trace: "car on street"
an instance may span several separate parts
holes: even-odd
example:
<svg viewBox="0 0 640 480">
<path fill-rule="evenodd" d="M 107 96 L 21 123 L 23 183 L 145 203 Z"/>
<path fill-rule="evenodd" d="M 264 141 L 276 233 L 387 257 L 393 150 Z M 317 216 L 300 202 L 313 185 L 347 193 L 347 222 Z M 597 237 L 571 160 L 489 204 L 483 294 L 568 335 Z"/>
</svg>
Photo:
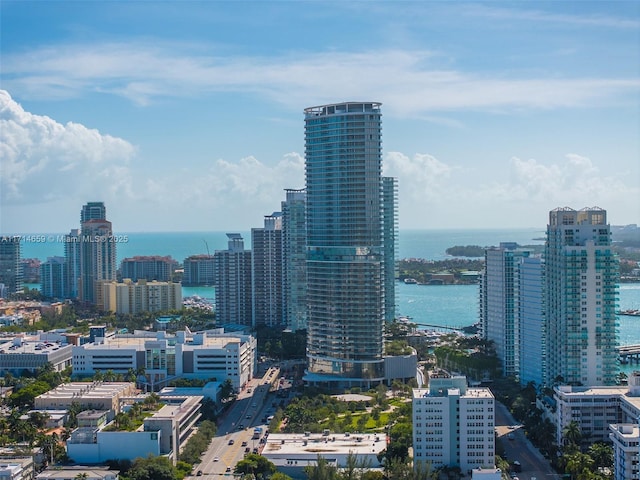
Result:
<svg viewBox="0 0 640 480">
<path fill-rule="evenodd" d="M 228 442 L 228 445 L 233 445 L 234 443 L 234 439 L 230 439 Z"/>
<path fill-rule="evenodd" d="M 219 457 L 217 456 L 216 455 L 213 459 L 214 462 L 218 462 L 219 461 Z"/>
</svg>

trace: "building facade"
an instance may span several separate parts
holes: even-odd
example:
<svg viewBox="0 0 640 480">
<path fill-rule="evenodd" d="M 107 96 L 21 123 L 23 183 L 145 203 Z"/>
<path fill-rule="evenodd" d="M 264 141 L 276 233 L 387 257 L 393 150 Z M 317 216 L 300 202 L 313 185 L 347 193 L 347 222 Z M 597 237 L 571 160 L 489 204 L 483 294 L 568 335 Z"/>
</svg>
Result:
<svg viewBox="0 0 640 480">
<path fill-rule="evenodd" d="M 20 261 L 21 255 L 20 236 L 0 236 L 0 284 L 4 284 L 4 289 L 0 289 L 0 296 L 4 290 L 5 297 L 23 291 L 23 281 L 22 270 Z"/>
<path fill-rule="evenodd" d="M 497 357 L 500 359 L 504 376 L 516 376 L 519 372 L 519 333 L 518 310 L 518 270 L 520 259 L 529 255 L 528 251 L 519 249 L 517 244 L 512 242 L 501 242 L 499 247 L 493 247 L 485 250 L 485 267 L 481 277 L 480 296 L 480 321 L 484 338 L 494 343 Z"/>
<path fill-rule="evenodd" d="M 286 189 L 286 200 L 281 203 L 282 215 L 283 271 L 283 290 L 285 323 L 291 331 L 303 330 L 307 328 L 306 282 L 306 220 L 305 216 L 306 206 L 306 190 L 300 190 Z"/>
<path fill-rule="evenodd" d="M 54 256 L 56 257 L 48 257 L 47 261 L 42 263 L 40 267 L 41 269 L 41 293 L 46 298 L 56 298 L 61 299 L 66 298 L 66 288 L 67 284 L 66 271 L 66 262 L 64 257 Z"/>
<path fill-rule="evenodd" d="M 366 386 L 384 381 L 383 348 L 383 328 L 385 317 L 385 300 L 384 217 L 381 148 L 381 104 L 352 102 L 305 108 L 305 157 L 307 237 L 307 329 L 308 333 L 307 350 L 308 368 L 305 380 L 310 383 Z"/>
<path fill-rule="evenodd" d="M 597 207 L 583 209 L 578 211 L 565 207 L 550 211 L 545 248 L 545 321 L 547 362 L 545 379 L 548 386 L 557 380 L 563 383 L 575 385 L 614 385 L 617 372 L 617 358 L 616 311 L 619 271 L 618 258 L 611 248 L 611 231 L 607 222 L 606 211 Z"/>
<path fill-rule="evenodd" d="M 208 286 L 215 285 L 214 260 L 214 255 L 200 254 L 187 257 L 184 261 L 184 266 L 183 285 L 188 286 Z"/>
<path fill-rule="evenodd" d="M 283 249 L 282 234 L 282 215 L 279 211 L 264 218 L 264 227 L 251 229 L 252 245 L 252 271 L 251 275 L 252 281 L 252 325 L 256 327 L 262 326 L 271 328 L 282 329 L 286 327 L 284 311 L 284 295 L 283 291 L 284 283 Z"/>
<path fill-rule="evenodd" d="M 218 324 L 226 324 L 253 325 L 252 300 L 252 251 L 244 249 L 244 241 L 241 235 L 236 233 L 228 233 L 228 249 L 215 252 L 214 259 L 215 296 L 216 304 L 216 320 Z"/>
<path fill-rule="evenodd" d="M 81 301 L 99 306 L 103 305 L 103 282 L 111 282 L 116 280 L 116 244 L 113 234 L 111 222 L 106 220 L 106 209 L 102 202 L 91 202 L 83 206 L 81 213 L 80 257 L 80 280 L 79 297 Z"/>
<path fill-rule="evenodd" d="M 395 304 L 396 306 L 395 289 L 396 281 L 398 277 L 398 265 L 396 260 L 398 256 L 398 238 L 399 234 L 398 221 L 398 186 L 397 179 L 393 177 L 383 177 L 383 222 L 384 266 L 384 300 L 385 320 L 388 322 L 394 321 L 396 315 Z"/>
<path fill-rule="evenodd" d="M 459 467 L 464 474 L 474 469 L 495 467 L 495 400 L 489 388 L 467 388 L 466 377 L 452 377 L 448 375 L 431 375 L 427 389 L 413 389 L 413 431 L 414 469 L 419 464 L 430 464 L 431 468 L 450 467 Z"/>
<path fill-rule="evenodd" d="M 79 295 L 79 288 L 81 275 L 80 262 L 81 264 L 80 241 L 80 229 L 71 229 L 69 234 L 65 235 L 64 250 L 66 277 L 65 298 L 77 299 Z"/>
<path fill-rule="evenodd" d="M 122 260 L 120 268 L 120 275 L 122 279 L 130 279 L 135 282 L 141 280 L 167 282 L 172 281 L 174 271 L 177 267 L 177 262 L 169 256 L 136 256 Z"/>
<path fill-rule="evenodd" d="M 126 278 L 122 283 L 112 282 L 103 282 L 103 310 L 122 314 L 135 314 L 143 312 L 154 312 L 174 310 L 180 310 L 182 306 L 182 287 L 180 283 L 139 280 L 135 282 Z"/>
<path fill-rule="evenodd" d="M 519 378 L 521 385 L 526 385 L 531 382 L 539 386 L 544 384 L 544 376 L 546 361 L 546 347 L 544 313 L 544 263 L 541 257 L 528 256 L 520 259 L 518 271 L 518 300 L 517 304 L 518 312 L 519 336 Z"/>
</svg>

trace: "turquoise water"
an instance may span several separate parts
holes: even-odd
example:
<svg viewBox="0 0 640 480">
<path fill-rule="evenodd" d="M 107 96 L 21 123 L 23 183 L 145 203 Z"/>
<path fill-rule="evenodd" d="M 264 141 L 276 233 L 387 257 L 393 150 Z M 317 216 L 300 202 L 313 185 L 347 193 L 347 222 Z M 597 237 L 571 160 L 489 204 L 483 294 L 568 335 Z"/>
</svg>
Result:
<svg viewBox="0 0 640 480">
<path fill-rule="evenodd" d="M 445 250 L 453 245 L 473 245 L 488 246 L 497 245 L 501 242 L 512 241 L 521 244 L 543 244 L 544 228 L 530 228 L 513 230 L 499 229 L 475 230 L 461 229 L 435 230 L 404 230 L 400 232 L 398 246 L 399 258 L 421 258 L 435 260 L 447 258 Z M 119 263 L 122 259 L 138 255 L 169 255 L 180 262 L 190 255 L 210 253 L 227 248 L 226 232 L 190 232 L 118 233 L 117 256 Z M 64 244 L 60 240 L 64 235 L 57 233 L 32 236 L 38 240 L 22 242 L 22 258 L 38 258 L 43 261 L 50 256 L 64 256 Z M 242 234 L 247 249 L 251 248 L 250 232 L 232 232 Z"/>
</svg>

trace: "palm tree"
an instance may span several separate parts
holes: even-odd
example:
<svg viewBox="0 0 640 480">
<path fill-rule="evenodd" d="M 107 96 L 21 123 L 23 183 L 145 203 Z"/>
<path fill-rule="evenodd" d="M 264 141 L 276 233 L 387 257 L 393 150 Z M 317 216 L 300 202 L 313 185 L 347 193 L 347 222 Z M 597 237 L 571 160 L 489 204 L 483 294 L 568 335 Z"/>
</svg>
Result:
<svg viewBox="0 0 640 480">
<path fill-rule="evenodd" d="M 84 472 L 80 472 L 82 473 L 78 473 L 74 478 L 75 479 L 85 479 L 89 478 L 89 477 L 88 473 Z"/>
<path fill-rule="evenodd" d="M 589 454 L 594 461 L 596 467 L 613 467 L 613 450 L 611 446 L 601 442 L 599 442 L 594 444 L 589 447 Z"/>
<path fill-rule="evenodd" d="M 564 442 L 567 447 L 572 450 L 579 450 L 582 437 L 582 433 L 579 425 L 576 421 L 572 421 L 563 429 L 563 436 Z"/>
</svg>

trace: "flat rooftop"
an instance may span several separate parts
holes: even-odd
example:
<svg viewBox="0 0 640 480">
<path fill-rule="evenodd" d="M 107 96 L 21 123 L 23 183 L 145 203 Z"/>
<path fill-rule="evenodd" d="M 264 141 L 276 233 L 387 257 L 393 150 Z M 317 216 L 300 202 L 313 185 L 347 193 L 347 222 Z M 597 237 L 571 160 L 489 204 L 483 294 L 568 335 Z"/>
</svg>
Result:
<svg viewBox="0 0 640 480">
<path fill-rule="evenodd" d="M 331 454 L 338 455 L 345 455 L 351 452 L 356 455 L 376 455 L 387 447 L 386 434 L 353 434 L 338 433 L 326 435 L 315 433 L 309 435 L 301 434 L 284 434 L 272 433 L 267 438 L 267 442 L 262 452 L 263 456 L 270 456 L 308 458 L 316 459 L 318 455 L 328 458 Z"/>
</svg>

